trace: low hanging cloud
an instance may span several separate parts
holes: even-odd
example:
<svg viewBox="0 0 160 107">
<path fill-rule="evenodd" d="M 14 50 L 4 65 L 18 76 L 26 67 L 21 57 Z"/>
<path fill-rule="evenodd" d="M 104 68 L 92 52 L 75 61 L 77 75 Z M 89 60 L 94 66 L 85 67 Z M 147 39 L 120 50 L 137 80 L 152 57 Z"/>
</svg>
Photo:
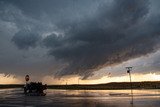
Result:
<svg viewBox="0 0 160 107">
<path fill-rule="evenodd" d="M 160 42 L 159 44 L 160 36 L 160 14 L 153 6 L 158 3 L 152 3 L 151 0 L 115 0 L 107 1 L 99 0 L 87 1 L 83 0 L 75 2 L 70 1 L 66 1 L 64 4 L 58 1 L 55 2 L 47 0 L 46 3 L 42 2 L 38 2 L 39 6 L 38 8 L 33 5 L 38 3 L 34 1 L 31 6 L 30 9 L 26 8 L 27 4 L 15 1 L 13 4 L 17 4 L 17 9 L 12 6 L 12 10 L 5 11 L 0 12 L 1 16 L 0 15 L 0 19 L 6 22 L 10 22 L 14 23 L 18 30 L 14 33 L 10 40 L 11 43 L 18 47 L 20 52 L 34 50 L 38 49 L 38 53 L 44 53 L 39 57 L 35 56 L 31 58 L 33 63 L 32 65 L 33 67 L 29 66 L 28 70 L 34 72 L 33 68 L 44 65 L 40 61 L 35 59 L 47 57 L 45 61 L 53 58 L 53 61 L 48 61 L 48 65 L 43 67 L 47 67 L 52 66 L 58 62 L 56 71 L 54 67 L 46 72 L 53 73 L 54 76 L 59 77 L 66 75 L 78 75 L 85 79 L 93 75 L 93 72 L 105 67 L 119 64 L 126 61 L 153 53 L 159 50 Z M 31 56 L 33 56 L 31 51 L 27 56 L 24 61 Z M 54 9 L 46 5 L 53 4 L 55 5 Z M 11 14 L 12 18 L 8 18 L 8 14 Z M 11 12 L 14 8 L 15 12 Z M 9 0 L 7 1 L 12 3 L 12 2 Z M 38 62 L 37 66 L 35 62 Z M 20 60 L 23 61 L 23 58 Z M 35 71 L 38 72 L 38 69 Z M 33 12 L 31 11 L 33 8 Z M 6 16 L 7 18 L 3 18 Z"/>
</svg>

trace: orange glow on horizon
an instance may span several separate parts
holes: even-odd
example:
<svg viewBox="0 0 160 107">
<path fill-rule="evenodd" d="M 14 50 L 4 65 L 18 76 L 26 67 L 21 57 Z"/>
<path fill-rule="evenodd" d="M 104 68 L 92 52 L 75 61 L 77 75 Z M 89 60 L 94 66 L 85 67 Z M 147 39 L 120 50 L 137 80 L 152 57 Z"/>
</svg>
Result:
<svg viewBox="0 0 160 107">
<path fill-rule="evenodd" d="M 21 84 L 24 83 L 20 80 L 22 79 L 16 78 L 12 75 L 6 76 L 5 75 L 5 74 L 0 74 L 0 84 Z"/>
<path fill-rule="evenodd" d="M 62 85 L 67 84 L 99 84 L 103 83 L 116 82 L 129 82 L 129 77 L 127 73 L 126 75 L 111 77 L 105 76 L 99 79 L 93 80 L 84 80 L 78 79 L 81 77 L 76 76 L 72 77 L 68 78 L 70 77 L 65 77 L 61 79 L 54 79 L 53 77 L 47 76 L 43 78 L 43 82 L 47 83 L 48 84 L 64 84 Z M 133 82 L 148 81 L 160 81 L 160 74 L 152 73 L 145 74 L 135 73 L 137 74 L 132 74 L 132 80 Z"/>
<path fill-rule="evenodd" d="M 97 84 L 113 82 L 129 82 L 129 77 L 127 73 L 126 75 L 118 76 L 111 77 L 105 76 L 99 79 L 91 80 L 81 80 L 80 77 L 76 76 L 63 77 L 60 79 L 55 78 L 51 76 L 45 76 L 41 81 L 45 84 L 59 84 L 63 85 L 68 84 Z M 132 80 L 133 82 L 148 81 L 160 81 L 160 74 L 152 73 L 145 74 L 141 74 L 137 73 L 138 74 L 132 74 Z M 25 81 L 23 77 L 20 77 L 14 78 L 12 75 L 8 77 L 5 77 L 4 74 L 0 74 L 0 84 L 21 84 L 25 83 Z M 31 80 L 32 82 L 32 79 Z"/>
</svg>

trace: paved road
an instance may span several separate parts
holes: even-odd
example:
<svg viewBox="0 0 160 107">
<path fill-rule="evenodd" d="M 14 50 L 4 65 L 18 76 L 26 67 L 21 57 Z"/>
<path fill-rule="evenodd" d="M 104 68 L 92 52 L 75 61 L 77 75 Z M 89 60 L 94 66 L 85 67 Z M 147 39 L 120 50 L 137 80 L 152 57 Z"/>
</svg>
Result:
<svg viewBox="0 0 160 107">
<path fill-rule="evenodd" d="M 0 89 L 0 107 L 160 107 L 160 90 L 134 90 L 133 103 L 133 105 L 129 102 L 132 101 L 132 98 L 130 94 L 130 90 L 51 90 L 47 90 L 47 95 L 42 97 L 38 96 L 25 96 L 23 93 L 22 89 Z"/>
</svg>

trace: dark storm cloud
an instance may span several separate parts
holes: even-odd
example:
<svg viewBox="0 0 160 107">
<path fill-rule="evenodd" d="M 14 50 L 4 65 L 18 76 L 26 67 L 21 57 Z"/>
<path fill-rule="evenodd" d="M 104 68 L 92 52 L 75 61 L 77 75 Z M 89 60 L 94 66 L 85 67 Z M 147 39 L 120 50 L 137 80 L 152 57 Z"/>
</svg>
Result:
<svg viewBox="0 0 160 107">
<path fill-rule="evenodd" d="M 23 30 L 18 32 L 13 36 L 12 40 L 16 45 L 19 49 L 28 49 L 30 47 L 35 47 L 38 41 L 41 39 L 39 35 L 35 33 L 25 30 Z"/>
<path fill-rule="evenodd" d="M 74 74 L 82 76 L 84 80 L 85 79 L 92 75 L 94 71 L 99 70 L 100 68 L 121 63 L 125 61 L 149 54 L 158 50 L 159 48 L 160 32 L 160 13 L 158 13 L 159 7 L 154 8 L 155 4 L 159 4 L 152 1 L 146 0 L 112 0 L 108 1 L 102 0 L 69 0 L 71 1 L 53 0 L 55 1 L 49 0 L 44 1 L 32 0 L 23 1 L 17 0 L 7 0 L 2 2 L 8 6 L 2 5 L 0 8 L 0 21 L 2 20 L 4 24 L 8 24 L 7 29 L 11 24 L 14 28 L 14 32 L 10 38 L 10 42 L 19 48 L 18 52 L 23 54 L 23 48 L 28 50 L 24 52 L 30 52 L 27 56 L 27 58 L 21 58 L 22 63 L 20 65 L 28 69 L 28 71 L 34 72 L 32 68 L 36 68 L 40 67 L 44 64 L 42 60 L 38 60 L 43 58 L 46 62 L 53 57 L 53 61 L 49 61 L 47 67 L 51 66 L 58 63 L 58 67 L 55 72 L 54 68 L 50 71 L 48 70 L 47 72 L 51 72 L 58 77 L 65 75 L 70 75 Z M 19 66 L 15 66 L 17 72 L 18 70 Z M 35 72 L 41 71 L 43 70 L 36 69 Z M 30 62 L 32 66 L 25 66 L 30 64 Z M 35 52 L 36 55 L 31 55 Z M 43 56 L 47 57 L 49 58 L 44 58 Z M 37 56 L 42 53 L 39 57 Z M 45 56 L 49 54 L 50 56 Z M 46 51 L 48 54 L 45 54 Z M 36 48 L 38 51 L 36 52 Z M 34 51 L 33 53 L 30 51 Z"/>
<path fill-rule="evenodd" d="M 149 1 L 145 0 L 115 0 L 108 10 L 104 5 L 98 9 L 99 13 L 98 16 L 90 20 L 81 21 L 80 23 L 73 23 L 69 25 L 70 29 L 66 34 L 66 36 L 56 40 L 50 37 L 50 41 L 47 43 L 45 43 L 48 48 L 50 43 L 50 48 L 53 47 L 50 51 L 51 55 L 55 56 L 55 58 L 63 60 L 68 62 L 68 66 L 61 71 L 57 73 L 58 76 L 65 75 L 76 74 L 80 75 L 84 77 L 84 79 L 92 75 L 92 72 L 102 67 L 120 63 L 127 60 L 145 55 L 152 52 L 156 51 L 155 46 L 159 44 L 158 40 L 159 40 L 160 21 L 158 20 L 159 16 L 152 16 L 148 17 L 149 11 Z M 51 44 L 51 41 L 57 44 L 61 44 L 56 47 Z"/>
<path fill-rule="evenodd" d="M 53 35 L 50 39 L 55 38 L 55 42 L 59 39 L 57 37 L 53 37 L 58 33 L 63 34 L 63 29 L 58 29 L 56 24 L 60 22 L 62 23 L 67 22 L 72 22 L 78 19 L 79 21 L 82 17 L 84 18 L 92 16 L 92 12 L 90 11 L 88 14 L 88 9 L 91 10 L 98 5 L 98 0 L 89 0 L 85 2 L 85 0 L 73 1 L 48 0 L 44 1 L 34 0 L 36 1 L 30 0 L 25 1 L 15 0 L 1 0 L 0 3 L 0 73 L 13 74 L 19 75 L 30 74 L 38 76 L 43 75 L 53 75 L 54 72 L 60 70 L 64 68 L 65 63 L 60 61 L 55 60 L 55 59 L 47 54 L 48 49 L 44 47 L 42 41 L 47 47 L 47 43 L 49 48 L 53 48 L 54 44 L 57 48 L 57 44 L 48 43 L 44 42 L 49 40 L 45 37 L 51 34 Z M 45 38 L 44 40 L 40 41 L 43 38 Z"/>
</svg>

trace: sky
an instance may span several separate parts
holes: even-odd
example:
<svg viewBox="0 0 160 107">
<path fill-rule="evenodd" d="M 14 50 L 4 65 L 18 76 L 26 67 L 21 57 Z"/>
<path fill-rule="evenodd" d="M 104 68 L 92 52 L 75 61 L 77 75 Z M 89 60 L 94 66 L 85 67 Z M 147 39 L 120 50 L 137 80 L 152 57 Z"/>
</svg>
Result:
<svg viewBox="0 0 160 107">
<path fill-rule="evenodd" d="M 65 83 L 69 80 L 71 84 L 80 79 L 82 83 L 95 83 L 110 82 L 114 81 L 118 82 L 123 81 L 128 81 L 125 67 L 129 66 L 133 66 L 132 72 L 135 80 L 144 81 L 155 80 L 156 75 L 156 80 L 160 80 L 160 37 L 160 0 L 40 0 L 0 0 L 0 76 L 1 78 L 0 83 L 6 83 L 7 78 L 9 83 L 23 83 L 24 76 L 28 74 L 31 76 L 33 81 L 43 81 L 50 84 L 59 83 Z"/>
</svg>

